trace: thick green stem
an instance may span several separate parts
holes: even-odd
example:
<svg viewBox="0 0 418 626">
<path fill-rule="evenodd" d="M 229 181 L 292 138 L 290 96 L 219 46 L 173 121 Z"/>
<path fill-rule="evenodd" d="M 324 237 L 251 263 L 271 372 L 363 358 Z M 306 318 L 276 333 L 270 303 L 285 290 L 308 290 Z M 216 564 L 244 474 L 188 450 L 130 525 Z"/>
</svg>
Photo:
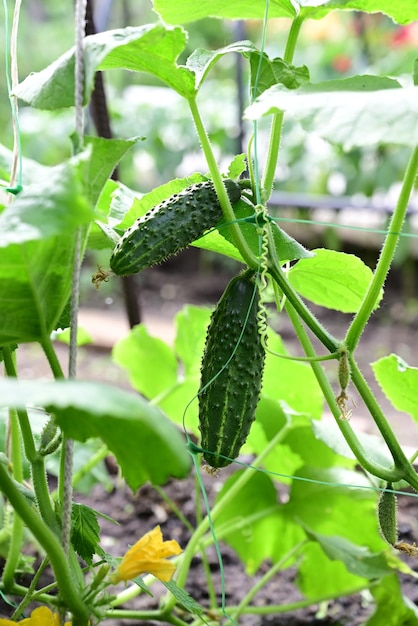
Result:
<svg viewBox="0 0 418 626">
<path fill-rule="evenodd" d="M 389 271 L 405 218 L 411 193 L 413 189 L 418 169 L 418 147 L 416 147 L 412 153 L 404 176 L 403 183 L 396 207 L 389 225 L 388 230 L 372 280 L 361 306 L 354 318 L 346 335 L 345 341 L 349 351 L 353 352 L 359 341 L 361 335 L 377 303 Z"/>
<path fill-rule="evenodd" d="M 275 265 L 269 268 L 269 273 L 279 286 L 286 297 L 287 301 L 290 302 L 293 308 L 314 334 L 331 353 L 336 352 L 341 343 L 331 335 L 314 316 L 299 296 L 293 289 L 289 283 L 278 262 L 273 264 Z"/>
<path fill-rule="evenodd" d="M 200 141 L 213 181 L 226 221 L 231 224 L 229 226 L 235 244 L 241 255 L 248 266 L 254 269 L 258 269 L 258 260 L 254 255 L 248 245 L 236 221 L 236 218 L 233 210 L 218 167 L 211 145 L 198 108 L 197 103 L 195 98 L 190 98 L 188 102 Z"/>
<path fill-rule="evenodd" d="M 283 121 L 283 113 L 276 113 L 273 117 L 272 125 L 270 135 L 270 140 L 267 155 L 265 170 L 262 185 L 262 202 L 265 203 L 270 197 L 273 187 L 280 145 Z M 288 63 L 292 62 L 296 45 L 303 19 L 298 15 L 292 22 L 283 59 Z"/>
<path fill-rule="evenodd" d="M 25 498 L 17 489 L 4 467 L 0 463 L 0 489 L 12 505 L 16 514 L 20 516 L 35 538 L 45 550 L 51 562 L 63 601 L 74 616 L 73 624 L 77 622 L 80 626 L 88 626 L 89 611 L 82 601 L 82 590 L 75 585 L 68 566 L 68 559 L 63 550 L 57 537 L 47 526 L 27 502 Z"/>
<path fill-rule="evenodd" d="M 396 482 L 403 477 L 402 472 L 397 468 L 387 468 L 369 457 L 357 437 L 348 421 L 341 418 L 341 410 L 336 401 L 334 392 L 319 362 L 313 360 L 310 364 L 320 386 L 326 401 L 335 419 L 338 426 L 349 446 L 363 468 L 371 474 L 389 482 Z M 316 353 L 296 311 L 294 309 L 290 302 L 286 302 L 285 308 L 294 327 L 297 335 L 306 355 L 310 357 L 315 357 Z M 366 389 L 362 389 L 363 394 Z"/>
<path fill-rule="evenodd" d="M 402 478 L 409 483 L 411 487 L 418 491 L 418 476 L 405 455 L 399 443 L 382 410 L 364 378 L 354 358 L 350 356 L 350 361 L 351 379 L 366 405 L 385 441 L 391 453 L 394 460 L 395 466 Z"/>
</svg>

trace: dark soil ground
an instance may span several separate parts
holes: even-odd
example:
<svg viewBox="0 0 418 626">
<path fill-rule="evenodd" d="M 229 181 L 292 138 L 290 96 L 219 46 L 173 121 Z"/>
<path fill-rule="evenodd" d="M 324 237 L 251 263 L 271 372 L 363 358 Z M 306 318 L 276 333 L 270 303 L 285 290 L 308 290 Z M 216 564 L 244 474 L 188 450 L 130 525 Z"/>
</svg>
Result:
<svg viewBox="0 0 418 626">
<path fill-rule="evenodd" d="M 161 525 L 164 535 L 177 539 L 182 546 L 187 543 L 188 533 L 169 509 L 159 494 L 147 484 L 134 494 L 116 477 L 112 475 L 113 489 L 109 492 L 97 484 L 88 496 L 83 495 L 77 499 L 118 520 L 120 525 L 116 526 L 101 519 L 103 549 L 111 553 L 120 554 L 139 537 L 157 524 Z M 141 307 L 144 320 L 164 338 L 172 340 L 172 315 L 186 303 L 208 304 L 216 301 L 228 280 L 227 272 L 216 271 L 196 277 L 194 256 L 179 268 L 178 264 L 164 271 L 159 269 L 150 271 L 141 280 Z M 391 288 L 386 302 L 376 314 L 364 333 L 359 352 L 359 362 L 370 378 L 369 363 L 393 350 L 411 364 L 415 364 L 418 344 L 418 308 L 413 300 L 405 301 L 395 281 Z M 90 325 L 89 329 L 95 338 L 95 345 L 80 350 L 79 377 L 105 380 L 125 386 L 127 382 L 124 374 L 110 362 L 109 347 L 117 337 L 127 332 L 126 317 L 117 296 L 113 293 L 106 298 L 100 294 L 91 294 L 88 314 L 84 318 Z M 359 595 L 334 601 L 326 607 L 315 606 L 285 614 L 266 617 L 248 616 L 239 621 L 244 626 L 322 626 L 361 626 L 373 610 L 368 597 Z M 236 604 L 262 574 L 263 570 L 250 579 L 245 575 L 241 564 L 232 551 L 225 547 L 223 551 L 226 583 L 227 604 Z M 265 587 L 256 600 L 257 604 L 288 604 L 301 599 L 294 584 L 294 572 L 286 571 Z M 174 481 L 166 487 L 167 493 L 193 525 L 194 519 L 194 479 Z M 402 538 L 412 543 L 418 536 L 418 525 L 415 499 L 404 498 L 399 507 L 399 519 Z M 377 394 L 391 416 L 401 443 L 412 447 L 418 445 L 417 427 L 406 417 L 400 418 L 376 389 Z M 27 377 L 47 375 L 39 354 L 32 346 L 25 346 L 20 356 L 22 376 Z M 188 591 L 198 602 L 207 603 L 206 583 L 202 564 L 197 557 L 193 563 Z M 333 334 L 343 337 L 350 318 L 321 310 L 320 317 Z M 275 323 L 291 351 L 297 351 L 292 329 L 284 319 L 278 318 Z M 360 407 L 355 412 L 353 422 L 359 429 L 375 432 L 365 411 Z M 418 587 L 413 579 L 404 577 L 403 590 L 412 601 L 418 603 Z M 205 477 L 210 499 L 214 495 L 225 475 L 220 478 Z M 152 608 L 154 600 L 146 595 L 136 599 L 131 607 Z M 114 626 L 131 625 L 132 621 L 111 620 L 105 623 Z M 216 555 L 210 554 L 210 569 L 218 570 Z M 9 614 L 7 606 L 0 606 L 0 616 Z M 65 359 L 65 347 L 58 347 L 60 354 Z M 413 568 L 413 559 L 409 558 L 408 564 Z"/>
</svg>

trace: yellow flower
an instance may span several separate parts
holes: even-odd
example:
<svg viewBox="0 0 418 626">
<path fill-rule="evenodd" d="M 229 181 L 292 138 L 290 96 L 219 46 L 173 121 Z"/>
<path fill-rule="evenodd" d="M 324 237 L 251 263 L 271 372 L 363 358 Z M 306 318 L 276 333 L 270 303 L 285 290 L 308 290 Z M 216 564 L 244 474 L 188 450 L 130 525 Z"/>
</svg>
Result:
<svg viewBox="0 0 418 626">
<path fill-rule="evenodd" d="M 49 608 L 45 607 L 39 607 L 32 611 L 31 616 L 22 620 L 18 622 L 19 624 L 23 624 L 27 626 L 60 626 L 60 621 L 58 613 L 53 613 Z M 8 619 L 4 619 L 0 618 L 0 626 L 14 626 L 17 622 L 12 621 Z M 66 622 L 64 626 L 71 626 L 71 622 Z"/>
<path fill-rule="evenodd" d="M 174 556 L 180 554 L 182 551 L 176 540 L 163 541 L 162 533 L 159 525 L 154 528 L 140 539 L 127 551 L 117 569 L 110 580 L 114 583 L 131 580 L 143 573 L 150 573 L 163 582 L 168 582 L 171 578 L 175 570 L 175 564 L 169 561 L 166 557 Z"/>
</svg>

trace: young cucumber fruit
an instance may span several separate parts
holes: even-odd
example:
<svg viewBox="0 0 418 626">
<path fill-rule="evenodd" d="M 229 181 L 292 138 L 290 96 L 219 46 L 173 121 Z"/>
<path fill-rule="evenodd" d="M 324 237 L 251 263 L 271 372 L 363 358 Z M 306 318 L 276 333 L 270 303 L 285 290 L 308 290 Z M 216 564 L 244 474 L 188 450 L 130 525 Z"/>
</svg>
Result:
<svg viewBox="0 0 418 626">
<path fill-rule="evenodd" d="M 385 490 L 381 494 L 378 504 L 378 519 L 381 532 L 385 540 L 391 545 L 395 545 L 398 539 L 397 514 L 397 499 L 395 494 L 390 491 Z M 392 485 L 388 483 L 388 489 L 392 489 Z"/>
<path fill-rule="evenodd" d="M 154 207 L 143 216 L 136 220 L 132 226 L 128 228 L 114 249 L 110 261 L 110 266 L 113 272 L 118 275 L 129 275 L 161 262 L 180 251 L 202 236 L 206 230 L 214 227 L 222 217 L 222 210 L 215 190 L 212 181 L 203 181 L 190 186 Z M 237 202 L 241 196 L 241 189 L 237 182 L 227 178 L 224 183 L 232 204 Z"/>
<path fill-rule="evenodd" d="M 229 465 L 238 455 L 249 433 L 255 414 L 261 388 L 265 354 L 257 324 L 257 315 L 259 303 L 259 292 L 253 277 L 253 272 L 248 271 L 236 277 L 229 283 L 212 316 L 208 329 L 201 370 L 201 383 L 199 393 L 199 425 L 204 459 L 214 468 L 220 468 Z"/>
</svg>

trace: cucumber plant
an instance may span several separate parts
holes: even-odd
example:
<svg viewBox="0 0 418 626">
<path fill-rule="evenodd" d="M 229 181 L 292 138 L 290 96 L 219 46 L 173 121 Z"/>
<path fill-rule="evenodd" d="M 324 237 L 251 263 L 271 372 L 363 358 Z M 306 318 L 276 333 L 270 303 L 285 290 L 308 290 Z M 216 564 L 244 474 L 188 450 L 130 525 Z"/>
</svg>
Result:
<svg viewBox="0 0 418 626">
<path fill-rule="evenodd" d="M 371 623 L 376 623 L 390 596 L 393 622 L 418 624 L 418 616 L 399 591 L 393 570 L 406 567 L 387 553 L 387 543 L 413 557 L 417 548 L 398 537 L 394 488 L 405 483 L 418 491 L 418 475 L 360 370 L 356 354 L 364 328 L 378 304 L 401 235 L 418 168 L 418 150 L 415 129 L 416 77 L 411 71 L 410 86 L 389 76 L 369 75 L 315 82 L 306 68 L 292 64 L 303 27 L 341 8 L 385 12 L 400 24 L 411 24 L 418 16 L 410 0 L 340 2 L 295 0 L 213 3 L 206 0 L 154 0 L 154 7 L 163 20 L 90 36 L 41 72 L 31 74 L 19 84 L 16 76 L 17 10 L 13 32 L 13 75 L 8 88 L 16 121 L 16 97 L 35 107 L 53 110 L 77 105 L 75 156 L 52 168 L 22 160 L 22 176 L 16 180 L 14 167 L 4 187 L 10 195 L 0 214 L 0 357 L 7 377 L 0 381 L 0 407 L 9 407 L 8 436 L 0 469 L 0 489 L 8 505 L 3 538 L 9 540 L 0 593 L 23 597 L 11 618 L 18 621 L 31 600 L 46 602 L 51 623 L 68 616 L 74 626 L 114 619 L 153 620 L 185 626 L 191 613 L 195 625 L 227 617 L 236 623 L 245 612 L 279 614 L 289 606 L 252 604 L 255 594 L 284 567 L 297 566 L 303 606 L 368 589 L 376 598 L 376 612 Z M 67 301 L 76 302 L 80 261 L 85 250 L 106 247 L 112 272 L 124 275 L 147 268 L 192 243 L 238 260 L 245 269 L 228 286 L 209 324 L 199 389 L 198 374 L 209 312 L 189 309 L 180 317 L 175 349 L 151 338 L 141 326 L 115 348 L 113 357 L 128 368 L 138 396 L 104 384 L 65 379 L 50 334 L 68 324 Z M 158 485 L 187 476 L 192 464 L 178 427 L 192 394 L 198 397 L 199 416 L 191 408 L 185 425 L 201 437 L 201 448 L 207 463 L 219 469 L 236 460 L 243 443 L 255 460 L 229 477 L 204 516 L 198 506 L 195 525 L 182 554 L 173 540 L 170 553 L 177 558 L 175 580 L 167 582 L 167 597 L 153 610 L 124 609 L 126 602 L 145 589 L 148 579 L 110 597 L 107 589 L 127 571 L 138 573 L 125 559 L 137 553 L 136 543 L 113 573 L 114 561 L 102 549 L 96 511 L 72 502 L 71 441 L 97 440 L 101 445 L 84 470 L 112 452 L 133 491 L 148 482 Z M 307 251 L 275 224 L 268 211 L 282 145 L 287 142 L 282 126 L 286 116 L 345 149 L 399 143 L 411 151 L 396 206 L 384 235 L 381 253 L 373 273 L 358 259 L 330 250 Z M 208 169 L 189 181 L 175 180 L 143 196 L 109 179 L 116 164 L 138 139 L 105 141 L 83 136 L 82 105 L 87 105 L 97 72 L 114 69 L 150 74 L 186 101 Z M 251 97 L 243 115 L 254 131 L 245 155 L 235 155 L 225 175 L 220 169 L 199 104 L 218 61 L 230 54 L 240 54 L 247 66 Z M 193 559 L 220 538 L 230 543 L 251 574 L 265 561 L 272 564 L 235 607 L 216 602 L 210 566 L 206 570 L 211 606 L 201 606 L 184 593 Z M 181 24 L 212 15 L 219 19 L 258 19 L 263 26 L 260 48 L 251 41 L 233 42 L 218 50 L 195 49 L 182 65 L 178 57 L 185 54 L 187 35 Z M 377 378 L 396 406 L 416 415 L 416 398 L 408 394 L 418 384 L 416 369 L 393 355 L 373 365 Z M 40 343 L 56 381 L 18 381 L 14 349 L 25 341 Z M 260 312 L 269 288 L 273 305 L 290 320 L 305 356 L 288 355 L 280 336 L 265 328 Z M 382 452 L 356 431 L 346 406 L 348 384 L 362 399 L 381 436 Z M 46 558 L 28 587 L 17 582 L 25 525 L 42 548 Z M 334 337 L 311 312 L 309 301 L 353 315 L 344 337 Z M 274 18 L 287 19 L 289 26 L 282 59 L 267 54 L 267 24 Z M 59 446 L 58 491 L 51 495 L 47 480 L 47 457 Z M 35 588 L 46 561 L 52 565 L 58 594 Z M 27 407 L 41 407 L 45 423 L 39 446 Z M 340 388 L 338 396 L 321 361 L 333 359 Z M 322 396 L 335 419 L 335 428 L 320 421 Z M 263 117 L 272 121 L 266 145 L 258 128 Z M 19 159 L 5 150 L 4 175 Z M 383 490 L 377 521 L 375 490 Z M 249 180 L 237 183 L 247 166 Z M 25 482 L 27 464 L 31 475 L 30 489 Z M 72 337 L 77 331 L 73 305 Z M 160 558 L 168 547 L 158 544 Z M 288 489 L 279 503 L 277 493 Z"/>
</svg>

